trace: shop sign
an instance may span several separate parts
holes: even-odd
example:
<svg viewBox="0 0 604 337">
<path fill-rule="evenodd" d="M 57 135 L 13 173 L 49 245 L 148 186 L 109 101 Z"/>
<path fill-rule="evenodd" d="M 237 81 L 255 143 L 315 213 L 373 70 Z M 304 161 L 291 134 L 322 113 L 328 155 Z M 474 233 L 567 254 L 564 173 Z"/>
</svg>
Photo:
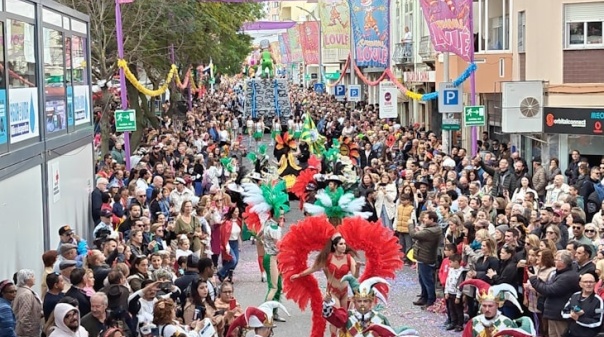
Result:
<svg viewBox="0 0 604 337">
<path fill-rule="evenodd" d="M 604 135 L 604 108 L 600 109 L 594 108 L 570 108 L 544 107 L 543 132 L 551 134 L 589 135 Z"/>
</svg>

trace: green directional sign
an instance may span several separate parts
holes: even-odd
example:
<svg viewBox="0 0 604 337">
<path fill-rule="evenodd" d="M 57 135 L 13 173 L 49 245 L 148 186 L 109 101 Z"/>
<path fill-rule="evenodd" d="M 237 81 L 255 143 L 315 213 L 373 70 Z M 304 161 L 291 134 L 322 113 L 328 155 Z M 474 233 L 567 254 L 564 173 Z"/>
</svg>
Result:
<svg viewBox="0 0 604 337">
<path fill-rule="evenodd" d="M 132 109 L 128 110 L 115 110 L 115 120 L 116 132 L 133 132 L 137 130 L 136 123 L 136 114 L 135 110 Z"/>
<path fill-rule="evenodd" d="M 486 126 L 486 115 L 484 106 L 464 106 L 464 120 L 465 126 Z"/>
<path fill-rule="evenodd" d="M 340 72 L 338 71 L 331 73 L 325 73 L 325 78 L 328 80 L 338 80 L 340 77 Z"/>
</svg>

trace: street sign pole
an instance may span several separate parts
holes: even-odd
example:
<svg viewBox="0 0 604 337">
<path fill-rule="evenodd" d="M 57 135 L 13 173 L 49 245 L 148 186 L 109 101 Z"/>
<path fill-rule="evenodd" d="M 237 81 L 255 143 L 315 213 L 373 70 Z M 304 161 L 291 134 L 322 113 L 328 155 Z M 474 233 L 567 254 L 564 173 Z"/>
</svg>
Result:
<svg viewBox="0 0 604 337">
<path fill-rule="evenodd" d="M 444 82 L 450 82 L 449 61 L 449 53 L 445 51 L 444 55 L 443 64 L 443 78 Z M 449 153 L 449 146 L 450 132 L 443 127 L 442 128 L 441 136 L 442 142 L 442 149 L 448 153 Z M 445 118 L 443 117 L 449 117 L 447 113 L 442 115 L 444 122 Z M 444 90 L 444 88 L 439 88 L 440 91 Z"/>
</svg>

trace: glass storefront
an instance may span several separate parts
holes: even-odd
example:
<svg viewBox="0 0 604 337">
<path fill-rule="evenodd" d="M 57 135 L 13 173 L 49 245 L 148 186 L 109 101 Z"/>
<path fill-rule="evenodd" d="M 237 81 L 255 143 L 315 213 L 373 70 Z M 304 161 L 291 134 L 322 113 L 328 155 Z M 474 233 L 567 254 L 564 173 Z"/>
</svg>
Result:
<svg viewBox="0 0 604 337">
<path fill-rule="evenodd" d="M 91 125 L 89 68 L 88 25 L 82 15 L 51 2 L 39 0 L 0 0 L 0 36 L 3 40 L 0 46 L 0 153 L 6 152 L 36 143 L 48 138 L 76 131 Z"/>
</svg>

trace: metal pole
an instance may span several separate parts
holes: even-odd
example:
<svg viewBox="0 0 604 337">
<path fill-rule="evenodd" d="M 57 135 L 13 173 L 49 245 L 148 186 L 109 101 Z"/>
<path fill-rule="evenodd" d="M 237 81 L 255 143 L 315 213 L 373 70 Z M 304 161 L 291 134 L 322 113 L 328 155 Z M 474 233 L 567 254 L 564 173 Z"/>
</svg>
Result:
<svg viewBox="0 0 604 337">
<path fill-rule="evenodd" d="M 478 153 L 477 138 L 478 137 L 477 132 L 477 127 L 473 126 L 471 128 L 471 152 L 473 157 Z M 476 105 L 476 89 L 475 72 L 472 72 L 470 79 L 470 95 L 471 105 L 474 106 Z M 473 6 L 470 6 L 470 18 L 469 16 L 470 24 L 470 35 L 473 39 L 474 35 L 473 26 Z M 471 62 L 474 63 L 474 50 L 472 50 L 471 57 Z M 474 48 L 473 43 L 471 48 Z M 484 126 L 488 128 L 487 124 Z"/>
<path fill-rule="evenodd" d="M 449 61 L 449 53 L 445 51 L 444 55 L 443 66 L 443 81 L 445 82 L 449 82 L 450 80 Z M 442 132 L 441 136 L 442 140 L 442 150 L 448 152 L 449 150 L 449 144 L 450 132 L 446 130 L 443 129 Z M 442 114 L 443 118 L 449 118 L 448 114 Z M 439 90 L 443 90 L 443 88 L 439 88 Z"/>
<path fill-rule="evenodd" d="M 120 1 L 116 0 L 115 3 L 116 29 L 116 33 L 118 52 L 118 58 L 123 60 L 124 56 L 123 31 L 122 24 L 121 10 L 120 5 Z M 119 71 L 120 79 L 121 107 L 125 111 L 128 107 L 127 94 L 127 88 L 124 69 L 120 67 Z M 131 163 L 130 159 L 131 155 L 130 144 L 130 132 L 124 132 L 124 148 L 126 155 L 125 161 L 126 163 L 126 170 L 131 170 Z"/>
</svg>

